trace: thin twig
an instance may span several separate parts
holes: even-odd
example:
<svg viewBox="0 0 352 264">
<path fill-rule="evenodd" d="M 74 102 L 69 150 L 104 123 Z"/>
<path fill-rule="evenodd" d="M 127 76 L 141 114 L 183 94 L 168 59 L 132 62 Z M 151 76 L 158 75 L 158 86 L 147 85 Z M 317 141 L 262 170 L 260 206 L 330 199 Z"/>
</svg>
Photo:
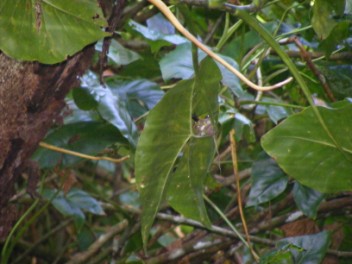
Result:
<svg viewBox="0 0 352 264">
<path fill-rule="evenodd" d="M 113 158 L 104 156 L 93 156 L 89 155 L 74 151 L 69 150 L 59 147 L 43 142 L 40 142 L 39 145 L 40 146 L 42 147 L 53 151 L 62 153 L 70 155 L 75 156 L 86 159 L 98 161 L 99 160 L 104 160 L 109 161 L 115 163 L 120 163 L 130 158 L 128 154 L 127 156 L 117 159 Z"/>
<path fill-rule="evenodd" d="M 327 96 L 330 100 L 334 102 L 336 100 L 327 81 L 325 77 L 318 69 L 313 62 L 311 58 L 309 53 L 306 50 L 300 41 L 297 37 L 293 37 L 292 40 L 299 49 L 301 53 L 302 58 L 304 59 L 307 65 L 310 69 L 312 72 L 317 78 L 321 84 Z"/>
<path fill-rule="evenodd" d="M 186 29 L 182 25 L 174 15 L 162 1 L 158 0 L 147 0 L 159 9 L 163 13 L 179 32 L 185 36 L 189 40 L 213 59 L 220 63 L 227 69 L 234 74 L 243 82 L 250 87 L 258 91 L 269 91 L 274 89 L 279 88 L 285 85 L 294 79 L 291 77 L 283 81 L 271 86 L 259 86 L 251 81 L 240 72 L 219 56 L 202 43 Z"/>
<path fill-rule="evenodd" d="M 97 253 L 105 243 L 112 239 L 114 236 L 124 230 L 128 225 L 128 221 L 125 219 L 121 221 L 121 222 L 114 226 L 110 228 L 109 229 L 106 233 L 102 235 L 85 251 L 81 253 L 76 254 L 65 264 L 77 264 L 82 263 L 86 261 Z"/>
<path fill-rule="evenodd" d="M 243 210 L 241 193 L 240 184 L 240 179 L 238 171 L 237 156 L 237 151 L 235 137 L 235 131 L 236 130 L 232 129 L 229 134 L 231 149 L 231 153 L 233 166 L 234 176 L 235 174 L 237 196 L 238 202 L 238 206 L 242 223 L 243 227 L 246 237 L 249 249 L 256 262 L 259 262 L 259 257 L 255 251 L 254 250 L 251 243 L 248 228 L 246 222 L 246 221 Z"/>
</svg>

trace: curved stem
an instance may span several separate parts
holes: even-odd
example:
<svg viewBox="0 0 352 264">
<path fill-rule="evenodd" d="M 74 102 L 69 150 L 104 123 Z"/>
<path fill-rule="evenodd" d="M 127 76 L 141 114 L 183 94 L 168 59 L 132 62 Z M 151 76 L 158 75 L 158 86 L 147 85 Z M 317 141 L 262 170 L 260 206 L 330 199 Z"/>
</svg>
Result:
<svg viewBox="0 0 352 264">
<path fill-rule="evenodd" d="M 226 68 L 234 74 L 243 82 L 250 87 L 256 90 L 261 91 L 267 91 L 279 88 L 288 83 L 291 82 L 292 78 L 289 78 L 286 80 L 271 86 L 259 86 L 251 81 L 236 69 L 223 59 L 203 44 L 186 29 L 185 29 L 174 15 L 162 1 L 158 0 L 147 0 L 159 9 L 168 19 L 175 27 L 182 34 L 199 48 L 212 58 L 222 64 Z"/>
</svg>

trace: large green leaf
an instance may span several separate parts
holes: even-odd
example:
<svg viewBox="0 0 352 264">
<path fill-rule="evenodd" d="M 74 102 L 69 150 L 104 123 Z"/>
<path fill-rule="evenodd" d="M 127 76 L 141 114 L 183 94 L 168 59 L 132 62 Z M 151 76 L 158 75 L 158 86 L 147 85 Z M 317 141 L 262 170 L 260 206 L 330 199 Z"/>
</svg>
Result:
<svg viewBox="0 0 352 264">
<path fill-rule="evenodd" d="M 6 54 L 19 60 L 36 61 L 48 64 L 53 64 L 64 60 L 69 56 L 74 54 L 89 44 L 94 42 L 107 35 L 100 27 L 106 26 L 106 22 L 96 0 L 2 0 L 0 3 L 0 49 Z"/>
<path fill-rule="evenodd" d="M 352 190 L 352 179 L 351 175 L 352 167 L 352 142 L 351 138 L 352 130 L 352 104 L 347 106 L 337 109 L 319 107 L 319 111 L 327 126 L 336 141 L 341 146 L 342 152 L 337 148 L 335 144 L 323 129 L 316 117 L 311 106 L 300 113 L 290 116 L 286 120 L 270 131 L 262 138 L 262 145 L 266 152 L 276 160 L 280 166 L 288 175 L 293 177 L 304 185 L 322 192 L 333 192 L 348 191 Z"/>
<path fill-rule="evenodd" d="M 221 77 L 216 65 L 211 59 L 206 59 L 201 64 L 198 76 L 194 79 L 179 82 L 173 89 L 168 92 L 149 114 L 137 148 L 135 161 L 137 185 L 141 195 L 141 203 L 143 207 L 142 224 L 142 233 L 144 242 L 146 242 L 151 225 L 160 206 L 164 199 L 179 192 L 182 185 L 182 194 L 188 194 L 182 200 L 186 202 L 182 204 L 171 197 L 170 202 L 180 213 L 192 218 L 201 220 L 205 224 L 209 224 L 202 196 L 204 178 L 214 153 L 213 135 L 214 121 L 216 117 L 218 88 Z M 194 114 L 199 115 L 199 119 L 196 123 L 191 119 Z M 170 177 L 178 179 L 172 181 Z"/>
</svg>

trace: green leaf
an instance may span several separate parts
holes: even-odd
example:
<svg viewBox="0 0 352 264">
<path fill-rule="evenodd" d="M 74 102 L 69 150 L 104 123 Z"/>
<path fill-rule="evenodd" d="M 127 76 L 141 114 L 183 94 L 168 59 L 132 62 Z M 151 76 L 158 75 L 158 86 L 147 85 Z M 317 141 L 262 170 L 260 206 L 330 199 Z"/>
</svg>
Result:
<svg viewBox="0 0 352 264">
<path fill-rule="evenodd" d="M 108 35 L 100 28 L 107 25 L 98 4 L 96 0 L 2 0 L 0 3 L 0 49 L 6 54 L 16 59 L 30 61 L 37 61 L 48 64 L 52 64 L 60 62 L 79 51 L 89 44 L 90 44 Z"/>
<path fill-rule="evenodd" d="M 53 130 L 49 133 L 45 139 L 45 142 L 56 146 L 71 150 L 90 155 L 96 155 L 107 147 L 117 142 L 124 142 L 124 139 L 116 128 L 109 124 L 98 122 L 80 122 L 78 123 L 71 123 Z M 60 163 L 63 166 L 69 166 L 81 161 L 82 158 L 70 155 L 67 155 L 39 147 L 32 158 L 39 162 L 41 168 L 45 168 L 54 167 Z"/>
<path fill-rule="evenodd" d="M 203 184 L 213 157 L 215 147 L 213 138 L 191 138 L 190 140 L 183 150 L 182 158 L 176 168 L 176 172 L 171 176 L 169 188 L 167 193 L 168 203 L 177 211 L 182 213 L 185 217 L 194 219 L 203 223 L 207 226 L 211 224 L 206 211 L 203 196 Z"/>
<path fill-rule="evenodd" d="M 333 192 L 348 191 L 352 190 L 352 178 L 350 173 L 352 169 L 352 143 L 350 135 L 352 134 L 352 105 L 336 109 L 319 107 L 319 111 L 328 128 L 342 150 L 337 149 L 336 145 L 323 129 L 316 117 L 311 106 L 301 112 L 291 116 L 262 137 L 262 145 L 266 152 L 276 160 L 281 168 L 288 174 L 304 185 L 324 193 Z"/>
<path fill-rule="evenodd" d="M 202 220 L 204 224 L 209 224 L 202 196 L 204 178 L 215 150 L 213 146 L 213 131 L 217 108 L 217 98 L 220 76 L 216 66 L 211 59 L 206 59 L 201 64 L 198 77 L 194 80 L 181 81 L 163 97 L 161 101 L 150 111 L 144 129 L 137 147 L 135 161 L 137 185 L 141 195 L 141 201 L 143 209 L 142 220 L 142 235 L 145 243 L 151 226 L 162 201 L 180 191 L 178 185 L 183 187 L 182 192 L 187 193 L 186 204 L 178 204 L 174 199 L 169 199 L 180 213 L 196 219 Z M 199 116 L 199 122 L 192 122 L 192 113 Z M 172 177 L 177 177 L 177 182 L 171 180 Z M 195 208 L 192 212 L 189 208 Z"/>
<path fill-rule="evenodd" d="M 41 193 L 44 198 L 51 201 L 52 205 L 61 213 L 65 216 L 71 216 L 74 218 L 77 225 L 80 229 L 85 221 L 85 216 L 84 212 L 89 212 L 96 215 L 105 215 L 104 211 L 98 201 L 85 192 L 76 188 L 72 188 L 66 195 L 63 191 L 59 191 L 55 189 L 43 189 L 42 193 Z"/>
<path fill-rule="evenodd" d="M 344 2 L 344 0 L 331 1 L 329 0 L 315 0 L 314 3 L 313 10 L 312 25 L 319 38 L 323 39 L 327 38 L 336 24 L 335 20 L 333 18 L 332 20 L 333 11 L 334 11 L 332 2 Z"/>
<path fill-rule="evenodd" d="M 82 77 L 81 87 L 88 89 L 95 101 L 97 101 L 98 105 L 97 109 L 103 119 L 104 119 L 113 125 L 118 128 L 122 135 L 128 140 L 132 147 L 135 147 L 136 145 L 138 135 L 136 126 L 130 116 L 126 108 L 126 104 L 117 94 L 113 94 L 109 87 L 103 87 L 99 82 L 96 76 L 91 72 L 89 72 Z"/>
<path fill-rule="evenodd" d="M 259 156 L 257 160 L 253 163 L 252 172 L 252 185 L 247 202 L 247 206 L 259 205 L 259 204 L 267 202 L 273 199 L 283 192 L 286 188 L 288 182 L 288 178 L 284 172 L 280 169 L 275 161 L 263 152 Z"/>
<path fill-rule="evenodd" d="M 296 182 L 293 189 L 293 194 L 295 202 L 298 208 L 306 215 L 311 218 L 315 218 L 317 214 L 317 211 L 321 202 L 324 198 L 324 195 L 319 192 L 300 184 Z"/>
<path fill-rule="evenodd" d="M 288 238 L 281 240 L 277 243 L 277 247 L 281 248 L 286 247 L 289 245 L 293 245 L 295 247 L 288 247 L 294 259 L 294 263 L 310 264 L 311 263 L 320 263 L 324 257 L 328 249 L 330 242 L 330 236 L 329 232 L 324 231 L 317 234 L 311 235 L 301 236 Z"/>
</svg>

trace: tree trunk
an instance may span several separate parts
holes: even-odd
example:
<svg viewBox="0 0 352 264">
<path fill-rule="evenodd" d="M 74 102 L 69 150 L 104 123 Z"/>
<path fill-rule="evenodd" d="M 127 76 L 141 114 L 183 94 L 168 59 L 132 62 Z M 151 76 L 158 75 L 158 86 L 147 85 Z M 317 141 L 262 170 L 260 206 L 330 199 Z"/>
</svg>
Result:
<svg viewBox="0 0 352 264">
<path fill-rule="evenodd" d="M 65 105 L 64 99 L 69 90 L 79 84 L 79 78 L 89 66 L 94 48 L 91 46 L 62 63 L 54 65 L 45 65 L 35 62 L 30 63 L 26 62 L 18 62 L 0 53 L 0 240 L 4 239 L 7 235 L 18 215 L 16 205 L 8 203 L 10 199 L 15 193 L 14 187 L 18 177 L 24 169 L 28 160 L 35 150 L 42 139 L 55 121 L 60 119 L 61 111 Z M 33 185 L 33 183 L 28 182 L 29 185 Z"/>
</svg>

